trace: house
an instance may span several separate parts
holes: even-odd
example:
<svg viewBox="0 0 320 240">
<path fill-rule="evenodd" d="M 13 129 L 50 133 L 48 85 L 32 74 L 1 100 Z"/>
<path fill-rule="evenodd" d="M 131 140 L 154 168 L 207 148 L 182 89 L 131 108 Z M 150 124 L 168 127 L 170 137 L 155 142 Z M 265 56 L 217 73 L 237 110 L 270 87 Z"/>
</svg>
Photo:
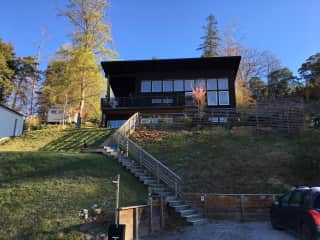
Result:
<svg viewBox="0 0 320 240">
<path fill-rule="evenodd" d="M 51 107 L 50 107 L 48 111 L 47 118 L 47 123 L 63 123 L 63 119 L 65 123 L 70 124 L 76 122 L 76 114 L 73 114 L 67 109 L 66 108 L 64 112 L 64 106 L 62 105 L 55 105 Z"/>
<path fill-rule="evenodd" d="M 134 112 L 151 113 L 180 113 L 194 108 L 194 104 L 192 92 L 194 87 L 202 87 L 206 89 L 206 109 L 221 108 L 235 108 L 236 104 L 235 91 L 235 80 L 241 58 L 240 56 L 232 56 L 230 57 L 192 58 L 178 59 L 142 60 L 128 61 L 106 61 L 101 63 L 106 77 L 108 81 L 106 97 L 101 99 L 102 119 L 103 125 L 117 127 L 125 120 L 129 118 Z M 114 96 L 111 98 L 111 90 Z"/>
<path fill-rule="evenodd" d="M 14 136 L 18 136 L 22 135 L 23 131 L 24 119 L 24 115 L 2 104 L 0 104 L 0 138 L 10 137 Z"/>
</svg>

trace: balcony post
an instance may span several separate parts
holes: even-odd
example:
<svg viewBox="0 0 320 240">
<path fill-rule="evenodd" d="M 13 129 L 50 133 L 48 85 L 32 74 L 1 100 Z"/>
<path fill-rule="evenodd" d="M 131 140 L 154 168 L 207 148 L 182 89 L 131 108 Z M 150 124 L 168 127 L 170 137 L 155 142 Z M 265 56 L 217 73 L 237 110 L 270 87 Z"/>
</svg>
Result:
<svg viewBox="0 0 320 240">
<path fill-rule="evenodd" d="M 110 100 L 110 78 L 108 74 L 107 76 L 107 86 L 106 97 L 108 104 Z"/>
</svg>

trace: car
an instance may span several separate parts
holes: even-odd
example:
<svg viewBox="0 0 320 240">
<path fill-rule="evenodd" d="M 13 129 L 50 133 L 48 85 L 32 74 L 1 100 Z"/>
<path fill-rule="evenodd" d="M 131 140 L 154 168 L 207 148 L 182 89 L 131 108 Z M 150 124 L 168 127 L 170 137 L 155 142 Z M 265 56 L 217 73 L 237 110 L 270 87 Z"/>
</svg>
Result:
<svg viewBox="0 0 320 240">
<path fill-rule="evenodd" d="M 304 187 L 296 187 L 292 189 L 288 192 L 283 195 L 273 202 L 271 207 L 270 214 L 270 219 L 272 227 L 276 229 L 283 229 L 287 230 L 292 231 L 300 235 L 302 240 L 320 240 L 320 187 Z"/>
</svg>

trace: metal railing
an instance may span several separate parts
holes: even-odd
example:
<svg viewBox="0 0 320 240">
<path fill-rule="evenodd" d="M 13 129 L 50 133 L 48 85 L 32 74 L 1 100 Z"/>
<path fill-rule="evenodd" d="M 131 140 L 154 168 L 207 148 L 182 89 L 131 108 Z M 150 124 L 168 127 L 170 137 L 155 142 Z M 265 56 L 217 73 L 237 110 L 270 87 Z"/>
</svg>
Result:
<svg viewBox="0 0 320 240">
<path fill-rule="evenodd" d="M 176 196 L 179 196 L 181 192 L 181 185 L 182 181 L 180 177 L 161 162 L 149 153 L 136 143 L 129 138 L 130 134 L 133 133 L 136 127 L 139 123 L 139 113 L 134 113 L 113 135 L 113 141 L 117 143 L 118 151 L 122 151 L 129 157 L 143 167 L 157 179 L 157 183 L 163 182 L 165 184 L 174 192 Z"/>
<path fill-rule="evenodd" d="M 186 97 L 183 95 L 154 95 L 150 96 L 146 96 L 124 97 L 117 97 L 108 99 L 106 98 L 102 98 L 101 100 L 101 104 L 102 108 L 110 108 L 115 109 L 119 108 L 138 107 L 144 107 L 148 106 L 157 107 L 164 106 L 168 107 L 173 106 L 171 107 L 178 106 L 184 106 L 186 103 Z"/>
</svg>

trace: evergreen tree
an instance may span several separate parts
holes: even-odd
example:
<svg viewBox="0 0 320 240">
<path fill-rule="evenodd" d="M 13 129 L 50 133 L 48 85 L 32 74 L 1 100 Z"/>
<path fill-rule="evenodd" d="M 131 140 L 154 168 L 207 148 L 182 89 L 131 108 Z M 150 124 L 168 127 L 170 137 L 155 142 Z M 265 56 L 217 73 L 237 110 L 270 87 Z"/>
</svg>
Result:
<svg viewBox="0 0 320 240">
<path fill-rule="evenodd" d="M 265 83 L 258 77 L 252 77 L 249 81 L 249 89 L 251 93 L 253 98 L 256 99 L 262 98 L 266 96 L 267 92 L 267 89 Z"/>
<path fill-rule="evenodd" d="M 283 69 L 276 70 L 270 73 L 269 78 L 268 89 L 268 93 L 269 97 L 274 97 L 285 96 L 289 94 L 290 90 L 289 86 L 291 82 L 295 81 L 297 79 L 296 78 L 288 68 L 281 68 Z"/>
<path fill-rule="evenodd" d="M 34 79 L 38 80 L 37 62 L 34 57 L 26 57 L 22 58 L 17 58 L 14 62 L 14 66 L 15 70 L 13 80 L 13 85 L 14 85 L 11 97 L 12 102 L 11 107 L 14 109 L 22 111 L 27 109 L 23 109 L 28 105 L 30 105 L 30 109 L 33 108 L 33 101 L 31 101 L 33 89 L 33 83 Z"/>
<path fill-rule="evenodd" d="M 207 25 L 204 26 L 205 34 L 202 38 L 203 42 L 197 49 L 203 52 L 202 57 L 214 57 L 218 55 L 218 49 L 219 41 L 217 24 L 218 24 L 214 16 L 213 15 L 209 15 L 206 20 L 207 20 Z"/>
<path fill-rule="evenodd" d="M 14 86 L 12 79 L 14 75 L 14 63 L 15 55 L 13 46 L 9 43 L 4 43 L 0 37 L 0 103 L 6 103 L 8 98 L 13 90 Z"/>
</svg>

